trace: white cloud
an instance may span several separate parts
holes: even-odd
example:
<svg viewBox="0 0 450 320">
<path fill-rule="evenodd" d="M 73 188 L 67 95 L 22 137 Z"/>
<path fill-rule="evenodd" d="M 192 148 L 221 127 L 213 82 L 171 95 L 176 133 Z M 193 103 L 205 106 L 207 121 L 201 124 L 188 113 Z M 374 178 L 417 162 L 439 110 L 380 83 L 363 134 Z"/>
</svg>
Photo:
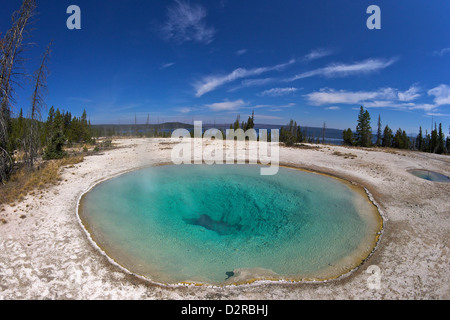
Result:
<svg viewBox="0 0 450 320">
<path fill-rule="evenodd" d="M 332 50 L 326 49 L 315 49 L 317 50 L 313 50 L 308 54 L 304 56 L 304 60 L 308 62 L 314 60 L 322 58 L 328 56 L 332 55 L 334 53 Z"/>
<path fill-rule="evenodd" d="M 299 90 L 298 88 L 290 87 L 288 88 L 274 88 L 267 90 L 264 91 L 259 95 L 264 96 L 271 96 L 275 97 L 285 95 L 291 93 L 293 93 Z"/>
<path fill-rule="evenodd" d="M 223 102 L 210 104 L 206 105 L 207 107 L 213 111 L 234 111 L 246 105 L 247 103 L 240 99 L 239 100 L 233 101 L 225 101 Z"/>
<path fill-rule="evenodd" d="M 434 104 L 410 104 L 409 107 L 410 110 L 418 110 L 431 111 L 437 108 L 438 106 Z"/>
<path fill-rule="evenodd" d="M 257 114 L 256 116 L 255 114 L 255 120 L 258 121 L 259 119 L 268 120 L 276 120 L 283 119 L 282 117 L 266 115 Z"/>
<path fill-rule="evenodd" d="M 169 62 L 171 63 L 166 63 L 161 66 L 160 69 L 165 69 L 170 67 L 176 64 L 174 63 L 176 62 Z"/>
<path fill-rule="evenodd" d="M 336 106 L 332 106 L 325 108 L 325 110 L 340 110 L 340 107 Z"/>
<path fill-rule="evenodd" d="M 347 104 L 362 105 L 366 108 L 392 108 L 400 110 L 422 110 L 428 112 L 434 111 L 442 105 L 450 105 L 450 86 L 445 85 L 441 85 L 428 91 L 428 96 L 434 96 L 434 103 L 426 103 L 422 102 L 418 103 L 414 101 L 422 95 L 419 93 L 420 89 L 414 85 L 404 92 L 393 88 L 383 88 L 373 91 L 354 91 L 356 92 L 342 90 L 338 91 L 333 89 L 326 88 L 304 95 L 305 98 L 313 105 L 321 106 L 326 105 Z M 332 107 L 328 107 L 327 110 L 331 110 Z"/>
<path fill-rule="evenodd" d="M 286 108 L 290 108 L 295 106 L 297 104 L 293 103 L 288 103 L 290 104 L 280 105 L 256 105 L 249 108 L 252 109 L 266 109 L 271 112 L 277 112 L 282 110 Z"/>
<path fill-rule="evenodd" d="M 416 99 L 420 97 L 421 95 L 420 93 L 419 95 L 420 89 L 420 88 L 416 86 L 412 86 L 406 91 L 402 92 L 398 92 L 398 99 L 401 101 L 411 101 Z"/>
<path fill-rule="evenodd" d="M 450 86 L 443 84 L 439 86 L 432 89 L 428 91 L 428 95 L 436 97 L 434 99 L 435 104 L 439 106 L 442 105 L 450 105 Z"/>
<path fill-rule="evenodd" d="M 255 76 L 271 71 L 279 71 L 292 64 L 296 62 L 293 58 L 289 62 L 269 67 L 263 67 L 251 69 L 239 68 L 235 70 L 229 74 L 225 75 L 217 75 L 207 76 L 198 82 L 194 83 L 194 87 L 196 91 L 196 96 L 199 97 L 225 84 L 241 79 L 248 77 Z"/>
<path fill-rule="evenodd" d="M 68 99 L 72 101 L 74 101 L 84 103 L 89 103 L 93 102 L 93 100 L 81 97 L 69 97 Z"/>
<path fill-rule="evenodd" d="M 391 108 L 398 109 L 402 110 L 409 109 L 415 105 L 414 103 L 400 103 L 396 101 L 392 100 L 376 100 L 372 101 L 365 101 L 361 102 L 362 105 L 367 108 Z"/>
<path fill-rule="evenodd" d="M 190 107 L 180 107 L 182 108 L 177 108 L 176 111 L 177 111 L 184 114 L 193 112 L 194 111 L 198 111 L 198 108 Z"/>
<path fill-rule="evenodd" d="M 293 81 L 310 77 L 317 76 L 323 76 L 331 78 L 334 77 L 344 77 L 352 75 L 372 73 L 388 67 L 397 61 L 397 59 L 393 58 L 388 60 L 378 59 L 369 59 L 364 61 L 351 64 L 335 63 L 323 68 L 318 69 L 302 73 L 290 79 L 287 79 L 287 81 Z"/>
<path fill-rule="evenodd" d="M 228 90 L 228 92 L 233 92 L 243 88 L 250 87 L 258 86 L 262 86 L 270 83 L 276 81 L 276 79 L 272 78 L 256 78 L 254 79 L 246 79 L 241 81 L 241 84 Z"/>
<path fill-rule="evenodd" d="M 436 113 L 428 112 L 427 114 L 428 116 L 443 117 L 450 117 L 450 114 Z"/>
<path fill-rule="evenodd" d="M 443 56 L 448 53 L 450 53 L 450 48 L 445 48 L 434 52 L 433 55 L 438 56 Z"/>
<path fill-rule="evenodd" d="M 179 44 L 190 41 L 207 44 L 213 41 L 216 30 L 212 27 L 206 24 L 205 20 L 207 13 L 205 8 L 197 4 L 190 5 L 192 4 L 180 0 L 176 0 L 174 5 L 168 8 L 167 16 L 167 20 L 161 28 L 164 37 L 168 40 L 174 41 Z"/>
<path fill-rule="evenodd" d="M 260 86 L 265 85 L 274 81 L 274 79 L 272 78 L 261 78 L 259 79 L 247 79 L 242 81 L 241 84 L 243 87 L 247 87 Z"/>
<path fill-rule="evenodd" d="M 359 104 L 365 101 L 371 100 L 382 99 L 391 99 L 396 97 L 394 90 L 390 88 L 386 88 L 375 91 L 363 91 L 351 92 L 343 90 L 338 91 L 331 89 L 326 88 L 321 90 L 317 92 L 313 92 L 304 96 L 309 100 L 309 102 L 315 105 L 338 104 Z"/>
<path fill-rule="evenodd" d="M 240 56 L 241 55 L 245 54 L 247 51 L 247 49 L 243 49 L 236 51 L 236 55 Z"/>
</svg>

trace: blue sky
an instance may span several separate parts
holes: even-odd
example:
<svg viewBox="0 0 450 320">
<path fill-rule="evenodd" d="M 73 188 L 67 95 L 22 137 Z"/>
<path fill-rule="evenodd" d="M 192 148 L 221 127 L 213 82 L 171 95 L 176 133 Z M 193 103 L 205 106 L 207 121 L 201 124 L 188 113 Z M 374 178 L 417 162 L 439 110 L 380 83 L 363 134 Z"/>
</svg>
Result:
<svg viewBox="0 0 450 320">
<path fill-rule="evenodd" d="M 374 130 L 379 114 L 383 122 L 395 130 L 400 127 L 410 133 L 417 133 L 419 126 L 430 129 L 432 119 L 443 124 L 446 134 L 450 123 L 450 3 L 446 0 L 419 1 L 415 0 L 341 0 L 337 1 L 263 0 L 120 0 L 38 0 L 38 14 L 31 40 L 37 44 L 25 53 L 29 60 L 27 67 L 31 73 L 37 67 L 40 55 L 50 40 L 54 41 L 48 84 L 47 107 L 54 106 L 79 115 L 86 109 L 92 123 L 134 123 L 135 114 L 139 123 L 145 123 L 149 114 L 151 122 L 202 120 L 209 123 L 232 123 L 239 113 L 244 120 L 254 109 L 257 124 L 285 124 L 292 118 L 303 126 L 322 126 L 324 120 L 329 128 L 355 128 L 360 105 L 370 111 Z M 9 27 L 11 13 L 20 6 L 21 0 L 7 0 L 0 12 L 0 31 L 5 32 Z M 369 30 L 366 26 L 368 5 L 377 4 L 381 10 L 381 30 Z M 66 26 L 68 5 L 78 5 L 81 10 L 81 30 L 69 30 Z M 31 89 L 25 85 L 24 90 L 17 89 L 15 111 L 28 108 Z"/>
</svg>

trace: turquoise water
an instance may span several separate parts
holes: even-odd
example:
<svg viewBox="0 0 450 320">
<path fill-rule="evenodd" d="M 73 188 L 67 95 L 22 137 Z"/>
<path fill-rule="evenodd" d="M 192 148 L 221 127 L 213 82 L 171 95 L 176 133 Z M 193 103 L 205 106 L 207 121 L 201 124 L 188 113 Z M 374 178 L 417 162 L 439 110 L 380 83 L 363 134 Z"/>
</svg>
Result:
<svg viewBox="0 0 450 320">
<path fill-rule="evenodd" d="M 177 166 L 171 165 L 147 168 L 126 174 L 102 183 L 86 194 L 83 200 L 81 218 L 97 244 L 111 257 L 127 269 L 161 283 L 196 282 L 214 284 L 223 284 L 256 278 L 287 279 L 319 278 L 336 276 L 353 266 L 355 262 L 365 258 L 372 249 L 380 224 L 375 216 L 373 207 L 364 196 L 339 180 L 318 174 L 282 167 L 276 176 L 261 176 L 259 165 L 193 165 Z"/>
<path fill-rule="evenodd" d="M 436 172 L 425 170 L 417 169 L 415 170 L 410 170 L 410 174 L 411 173 L 416 176 L 430 181 L 441 182 L 445 182 L 450 183 L 450 177 L 445 176 Z"/>
</svg>

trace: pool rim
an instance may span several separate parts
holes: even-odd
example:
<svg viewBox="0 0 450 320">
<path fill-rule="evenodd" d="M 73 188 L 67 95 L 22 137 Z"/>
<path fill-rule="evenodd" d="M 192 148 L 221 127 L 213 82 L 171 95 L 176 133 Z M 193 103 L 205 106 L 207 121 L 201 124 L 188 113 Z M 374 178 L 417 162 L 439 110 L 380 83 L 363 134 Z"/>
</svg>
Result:
<svg viewBox="0 0 450 320">
<path fill-rule="evenodd" d="M 304 278 L 296 280 L 292 279 L 268 278 L 270 277 L 252 279 L 223 284 L 215 284 L 185 281 L 176 283 L 163 283 L 152 279 L 147 276 L 136 273 L 123 266 L 112 257 L 94 240 L 89 228 L 83 221 L 80 214 L 82 207 L 82 203 L 87 194 L 96 187 L 105 182 L 119 177 L 126 174 L 148 168 L 171 165 L 176 166 L 173 162 L 158 162 L 120 171 L 107 177 L 104 177 L 95 181 L 79 195 L 76 207 L 76 216 L 80 226 L 91 245 L 104 257 L 113 265 L 117 267 L 124 273 L 131 275 L 151 285 L 167 287 L 184 287 L 188 286 L 203 287 L 212 287 L 221 288 L 252 285 L 257 285 L 281 283 L 291 284 L 326 283 L 333 281 L 340 281 L 351 276 L 364 265 L 375 253 L 379 249 L 385 229 L 387 218 L 380 204 L 375 198 L 372 192 L 364 185 L 354 179 L 351 180 L 333 171 L 326 170 L 312 166 L 308 166 L 282 162 L 279 163 L 279 167 L 298 170 L 321 175 L 338 180 L 346 185 L 354 191 L 364 196 L 369 203 L 373 206 L 377 214 L 378 224 L 378 231 L 375 238 L 373 247 L 369 254 L 353 267 L 347 269 L 342 273 L 336 276 L 327 278 Z M 258 163 L 252 165 L 264 166 L 264 164 Z M 200 164 L 190 164 L 194 166 Z M 209 165 L 205 163 L 200 165 Z"/>
</svg>

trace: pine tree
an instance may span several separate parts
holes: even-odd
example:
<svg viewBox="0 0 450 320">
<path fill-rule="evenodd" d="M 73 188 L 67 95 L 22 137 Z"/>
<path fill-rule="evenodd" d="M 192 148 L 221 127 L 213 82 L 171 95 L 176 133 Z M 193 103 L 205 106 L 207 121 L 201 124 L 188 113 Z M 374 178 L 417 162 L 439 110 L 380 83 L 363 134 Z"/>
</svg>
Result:
<svg viewBox="0 0 450 320">
<path fill-rule="evenodd" d="M 92 135 L 91 130 L 89 124 L 87 120 L 87 115 L 86 110 L 83 110 L 83 113 L 81 117 L 81 140 L 86 143 L 90 143 L 92 139 Z"/>
<path fill-rule="evenodd" d="M 431 137 L 426 128 L 426 131 L 424 141 L 423 151 L 428 152 L 432 152 L 430 151 L 431 145 Z"/>
<path fill-rule="evenodd" d="M 445 143 L 444 139 L 445 139 L 442 128 L 442 123 L 440 123 L 439 126 L 439 130 L 437 138 L 438 140 L 437 144 L 436 153 L 441 154 L 445 152 Z"/>
<path fill-rule="evenodd" d="M 280 132 L 279 141 L 285 143 L 286 146 L 291 146 L 298 142 L 300 142 L 299 139 L 298 132 L 299 134 L 299 127 L 296 122 L 292 118 L 289 123 L 286 127 L 281 127 Z"/>
<path fill-rule="evenodd" d="M 354 139 L 352 130 L 349 127 L 348 129 L 343 131 L 343 140 L 345 145 L 352 146 L 354 145 Z"/>
<path fill-rule="evenodd" d="M 393 133 L 391 129 L 390 129 L 388 125 L 386 125 L 383 132 L 382 145 L 384 147 L 391 147 L 392 145 Z"/>
<path fill-rule="evenodd" d="M 446 152 L 450 152 L 450 136 L 448 136 L 446 140 Z"/>
<path fill-rule="evenodd" d="M 438 148 L 439 141 L 438 140 L 438 133 L 436 123 L 435 124 L 435 128 L 431 133 L 430 148 L 430 152 L 432 153 L 436 153 Z"/>
<path fill-rule="evenodd" d="M 381 129 L 382 124 L 381 120 L 381 116 L 379 114 L 378 120 L 377 131 L 377 135 L 376 146 L 380 147 L 382 143 L 381 139 L 382 141 L 382 127 Z"/>
<path fill-rule="evenodd" d="M 422 151 L 423 151 L 424 144 L 424 140 L 422 131 L 422 127 L 420 125 L 419 132 L 419 133 L 416 139 L 416 146 L 415 146 L 417 150 Z"/>
<path fill-rule="evenodd" d="M 240 129 L 240 115 L 238 115 L 236 120 L 233 125 L 233 129 L 235 130 Z"/>
<path fill-rule="evenodd" d="M 370 115 L 368 111 L 364 111 L 364 109 L 361 105 L 360 110 L 360 112 L 358 118 L 358 122 L 356 130 L 356 142 L 359 146 L 363 147 L 367 147 L 371 146 L 372 134 L 371 130 L 372 130 L 370 123 Z"/>
<path fill-rule="evenodd" d="M 47 120 L 47 126 L 51 127 L 50 131 L 51 135 L 49 138 L 49 142 L 45 150 L 44 155 L 44 159 L 48 160 L 53 159 L 58 159 L 63 158 L 66 154 L 63 149 L 66 139 L 65 140 L 63 129 L 64 123 L 63 116 L 58 108 L 55 113 L 54 118 L 50 124 Z"/>
<path fill-rule="evenodd" d="M 47 120 L 45 124 L 45 134 L 46 140 L 45 144 L 47 145 L 50 143 L 50 139 L 53 135 L 53 124 L 55 116 L 55 109 L 53 105 L 49 110 Z"/>
<path fill-rule="evenodd" d="M 401 136 L 403 145 L 403 149 L 409 149 L 410 147 L 411 142 L 410 141 L 409 137 L 407 135 L 405 130 L 403 130 Z"/>
<path fill-rule="evenodd" d="M 302 143 L 304 141 L 304 137 L 300 126 L 298 126 L 297 131 L 297 141 L 298 143 Z"/>
</svg>

